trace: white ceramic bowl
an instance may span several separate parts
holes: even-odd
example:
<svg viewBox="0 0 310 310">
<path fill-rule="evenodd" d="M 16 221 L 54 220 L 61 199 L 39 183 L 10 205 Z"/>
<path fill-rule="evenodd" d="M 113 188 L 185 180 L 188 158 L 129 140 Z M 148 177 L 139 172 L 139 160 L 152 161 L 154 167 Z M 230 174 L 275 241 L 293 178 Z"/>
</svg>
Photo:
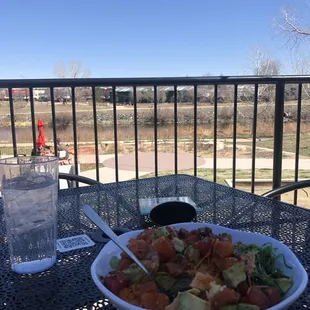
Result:
<svg viewBox="0 0 310 310">
<path fill-rule="evenodd" d="M 293 285 L 286 295 L 284 301 L 268 310 L 282 310 L 287 308 L 295 302 L 307 286 L 308 278 L 307 274 L 303 267 L 290 249 L 279 241 L 264 235 L 240 231 L 205 223 L 180 223 L 182 224 L 169 225 L 178 228 L 184 228 L 190 231 L 205 226 L 210 227 L 215 234 L 217 234 L 225 232 L 231 235 L 234 243 L 240 241 L 246 244 L 254 243 L 258 245 L 262 245 L 268 242 L 278 249 L 277 252 L 285 254 L 285 258 L 288 265 L 294 267 L 291 269 L 286 268 L 282 260 L 278 260 L 279 264 L 278 267 L 288 276 L 293 276 Z M 111 257 L 115 255 L 119 257 L 121 250 L 111 241 L 105 245 L 91 266 L 91 274 L 95 283 L 99 289 L 111 303 L 121 310 L 141 310 L 142 308 L 134 306 L 124 301 L 109 291 L 100 281 L 99 276 L 106 276 L 111 270 L 109 263 Z M 132 231 L 119 236 L 124 244 L 128 243 L 129 239 L 134 238 L 142 231 L 138 231 Z"/>
</svg>

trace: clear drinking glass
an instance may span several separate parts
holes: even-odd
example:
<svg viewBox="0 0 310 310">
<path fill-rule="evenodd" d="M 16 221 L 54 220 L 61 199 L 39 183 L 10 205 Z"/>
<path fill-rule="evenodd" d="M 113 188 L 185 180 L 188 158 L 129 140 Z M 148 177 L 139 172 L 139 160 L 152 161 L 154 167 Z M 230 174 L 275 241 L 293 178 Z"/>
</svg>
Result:
<svg viewBox="0 0 310 310">
<path fill-rule="evenodd" d="M 57 219 L 56 208 L 58 196 L 58 160 L 56 157 L 42 156 L 34 156 L 32 157 L 17 157 L 4 159 L 0 160 L 0 188 L 2 192 L 7 235 L 9 247 L 11 266 L 13 271 L 23 274 L 39 272 L 49 268 L 56 262 L 56 235 Z"/>
</svg>

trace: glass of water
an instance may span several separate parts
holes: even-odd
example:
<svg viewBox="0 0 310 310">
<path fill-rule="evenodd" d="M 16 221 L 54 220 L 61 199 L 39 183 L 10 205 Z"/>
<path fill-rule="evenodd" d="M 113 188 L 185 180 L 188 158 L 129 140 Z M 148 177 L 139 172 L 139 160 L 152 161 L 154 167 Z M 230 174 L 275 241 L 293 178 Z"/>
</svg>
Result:
<svg viewBox="0 0 310 310">
<path fill-rule="evenodd" d="M 23 274 L 40 272 L 49 268 L 56 262 L 56 237 L 57 217 L 56 210 L 58 195 L 58 160 L 56 157 L 42 156 L 34 156 L 32 157 L 17 157 L 4 159 L 0 160 L 0 188 L 2 195 L 4 206 L 4 212 L 6 224 L 7 238 L 9 247 L 12 270 L 18 273 Z"/>
</svg>

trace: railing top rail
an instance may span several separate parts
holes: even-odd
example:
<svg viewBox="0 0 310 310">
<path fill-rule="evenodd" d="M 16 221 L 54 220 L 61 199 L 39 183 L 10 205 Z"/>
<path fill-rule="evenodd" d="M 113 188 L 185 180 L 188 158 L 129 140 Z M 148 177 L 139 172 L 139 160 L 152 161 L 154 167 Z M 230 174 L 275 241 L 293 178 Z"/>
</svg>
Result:
<svg viewBox="0 0 310 310">
<path fill-rule="evenodd" d="M 280 75 L 276 76 L 232 76 L 198 77 L 163 77 L 141 78 L 98 78 L 54 79 L 0 79 L 0 88 L 21 88 L 44 87 L 80 87 L 103 86 L 160 86 L 183 85 L 202 85 L 241 84 L 276 84 L 280 82 L 287 84 L 310 83 L 310 75 Z"/>
</svg>

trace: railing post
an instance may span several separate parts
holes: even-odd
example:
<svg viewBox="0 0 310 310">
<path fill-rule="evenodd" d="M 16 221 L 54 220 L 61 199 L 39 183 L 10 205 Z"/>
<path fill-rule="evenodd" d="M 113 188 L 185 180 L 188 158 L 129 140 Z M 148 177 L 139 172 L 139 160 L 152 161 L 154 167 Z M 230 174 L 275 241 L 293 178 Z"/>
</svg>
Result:
<svg viewBox="0 0 310 310">
<path fill-rule="evenodd" d="M 279 81 L 276 85 L 275 106 L 274 134 L 274 144 L 273 167 L 273 189 L 277 188 L 281 186 L 282 168 L 282 158 L 283 136 L 283 129 L 284 107 L 284 102 L 285 84 L 283 81 Z"/>
</svg>

